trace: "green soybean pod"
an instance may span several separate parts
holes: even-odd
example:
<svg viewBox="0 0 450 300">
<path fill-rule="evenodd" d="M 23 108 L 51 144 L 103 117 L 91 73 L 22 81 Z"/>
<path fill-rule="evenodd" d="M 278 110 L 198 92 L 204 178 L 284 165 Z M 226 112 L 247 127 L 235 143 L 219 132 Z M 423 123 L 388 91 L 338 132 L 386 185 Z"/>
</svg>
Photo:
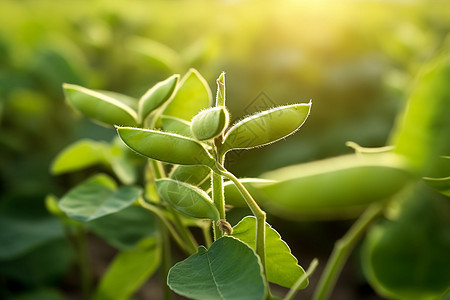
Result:
<svg viewBox="0 0 450 300">
<path fill-rule="evenodd" d="M 153 159 L 174 164 L 187 165 L 205 165 L 214 168 L 215 166 L 215 161 L 202 144 L 192 139 L 176 134 L 153 130 L 128 127 L 116 127 L 118 134 L 125 144 L 135 151 L 143 155 Z"/>
<path fill-rule="evenodd" d="M 135 109 L 137 103 L 136 99 L 123 95 L 117 93 L 96 91 L 72 84 L 63 84 L 63 87 L 66 99 L 71 106 L 85 115 L 103 124 L 111 125 L 132 126 L 136 126 L 138 117 L 137 113 Z"/>
<path fill-rule="evenodd" d="M 211 139 L 221 135 L 228 126 L 229 122 L 229 114 L 227 110 L 223 105 L 219 107 L 214 107 L 204 110 L 199 113 L 192 119 L 191 126 L 191 132 L 194 137 L 198 140 L 202 141 Z"/>
<path fill-rule="evenodd" d="M 199 186 L 209 178 L 211 173 L 211 169 L 205 166 L 201 165 L 177 165 L 170 171 L 169 177 L 175 180 L 184 182 L 195 186 Z"/>
<path fill-rule="evenodd" d="M 222 154 L 234 149 L 249 149 L 270 144 L 286 137 L 294 133 L 303 125 L 309 114 L 311 106 L 311 102 L 307 103 L 282 106 L 265 111 L 263 111 L 247 117 L 232 126 L 226 134 L 225 133 L 223 144 L 220 150 Z"/>
<path fill-rule="evenodd" d="M 300 216 L 306 218 L 339 218 L 353 216 L 358 213 L 369 204 L 376 201 L 381 201 L 394 195 L 406 186 L 413 178 L 409 165 L 402 158 L 392 154 L 374 154 L 364 157 L 352 154 L 282 168 L 262 174 L 261 178 L 274 181 L 273 183 L 253 184 L 263 196 L 262 206 L 269 208 L 272 213 L 285 217 L 296 219 Z"/>
<path fill-rule="evenodd" d="M 170 100 L 174 92 L 180 77 L 178 74 L 171 76 L 163 81 L 159 82 L 150 89 L 140 98 L 139 103 L 139 122 L 142 123 L 150 113 Z"/>
<path fill-rule="evenodd" d="M 219 221 L 219 212 L 207 194 L 202 190 L 189 184 L 170 179 L 160 179 L 156 181 L 158 192 L 162 198 L 177 210 L 192 217 L 199 218 L 207 218 L 215 221 Z"/>
</svg>

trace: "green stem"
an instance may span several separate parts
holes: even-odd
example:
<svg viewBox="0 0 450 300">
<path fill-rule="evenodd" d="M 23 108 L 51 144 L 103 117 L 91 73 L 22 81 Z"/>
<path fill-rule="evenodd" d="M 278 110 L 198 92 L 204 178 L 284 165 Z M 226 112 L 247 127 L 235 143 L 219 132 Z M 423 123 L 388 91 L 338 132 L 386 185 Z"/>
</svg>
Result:
<svg viewBox="0 0 450 300">
<path fill-rule="evenodd" d="M 299 287 L 308 279 L 318 266 L 318 261 L 315 257 L 311 263 L 306 272 L 297 280 L 288 293 L 285 297 L 284 300 L 289 300 L 293 299 L 293 298 L 298 291 Z"/>
<path fill-rule="evenodd" d="M 82 225 L 77 226 L 76 239 L 78 257 L 79 263 L 81 280 L 82 290 L 83 295 L 84 299 L 89 299 L 91 291 L 91 278 L 89 268 L 89 264 L 87 252 L 87 246 L 85 233 L 84 228 Z"/>
<path fill-rule="evenodd" d="M 190 254 L 193 254 L 197 252 L 198 246 L 197 242 L 193 236 L 191 232 L 182 222 L 181 218 L 178 212 L 172 206 L 168 205 L 167 207 L 169 211 L 172 215 L 175 226 L 178 230 L 178 231 L 181 235 L 190 252 Z"/>
<path fill-rule="evenodd" d="M 324 300 L 328 298 L 337 281 L 339 275 L 346 261 L 356 244 L 363 235 L 369 225 L 381 215 L 385 207 L 385 205 L 381 203 L 374 203 L 366 209 L 366 210 L 343 237 L 335 243 L 335 246 L 320 279 L 314 295 L 313 300 Z"/>
<path fill-rule="evenodd" d="M 211 234 L 210 229 L 211 229 L 210 225 L 206 226 L 201 226 L 203 234 L 205 243 L 207 248 L 209 248 L 212 244 Z"/>
<path fill-rule="evenodd" d="M 219 213 L 219 219 L 221 219 L 225 220 L 226 216 L 225 215 L 225 203 L 224 196 L 223 177 L 220 175 L 214 172 L 213 171 L 211 175 L 212 177 L 212 195 L 213 201 Z M 214 223 L 214 240 L 216 240 L 221 237 L 223 236 L 223 234 L 220 228 L 217 223 Z M 219 163 L 222 164 L 221 160 Z"/>
<path fill-rule="evenodd" d="M 169 287 L 166 282 L 168 277 L 168 274 L 172 264 L 171 261 L 171 252 L 170 241 L 167 228 L 164 223 L 165 222 L 160 221 L 161 223 L 160 230 L 162 242 L 162 264 L 161 277 L 162 281 L 161 283 L 163 287 L 164 300 L 172 300 L 172 293 Z"/>
<path fill-rule="evenodd" d="M 246 203 L 249 207 L 256 218 L 256 253 L 260 258 L 263 268 L 265 274 L 266 274 L 265 269 L 265 229 L 266 213 L 260 208 L 251 195 L 243 185 L 234 175 L 223 168 L 222 166 L 218 165 L 218 169 L 221 175 L 226 177 L 232 181 L 243 196 Z"/>
</svg>

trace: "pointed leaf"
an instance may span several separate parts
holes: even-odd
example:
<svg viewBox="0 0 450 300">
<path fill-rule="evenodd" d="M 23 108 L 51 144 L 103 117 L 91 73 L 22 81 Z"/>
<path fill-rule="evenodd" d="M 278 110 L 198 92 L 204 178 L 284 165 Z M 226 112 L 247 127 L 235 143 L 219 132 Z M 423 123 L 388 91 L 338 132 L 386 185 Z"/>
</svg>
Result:
<svg viewBox="0 0 450 300">
<path fill-rule="evenodd" d="M 298 260 L 292 255 L 288 246 L 281 238 L 277 231 L 268 224 L 266 222 L 266 269 L 268 280 L 273 283 L 289 288 L 290 288 L 295 284 L 297 279 L 305 273 L 302 267 L 298 265 Z M 255 217 L 246 217 L 233 227 L 233 231 L 232 235 L 247 244 L 254 250 L 256 246 L 256 221 Z M 308 280 L 307 280 L 298 288 L 301 289 L 305 288 L 308 284 Z"/>
<path fill-rule="evenodd" d="M 60 209 L 66 213 L 71 218 L 81 221 L 88 221 L 116 212 L 129 206 L 141 196 L 141 188 L 128 186 L 117 188 L 115 182 L 107 175 L 101 174 L 92 177 L 69 191 L 66 195 L 63 196 L 59 204 Z"/>
<path fill-rule="evenodd" d="M 57 156 L 53 162 L 51 169 L 52 174 L 57 175 L 69 172 L 76 171 L 101 163 L 105 163 L 104 150 L 105 146 L 103 143 L 92 140 L 84 139 L 71 144 L 60 152 Z"/>
<path fill-rule="evenodd" d="M 178 181 L 170 179 L 160 179 L 156 181 L 157 189 L 162 198 L 179 211 L 195 218 L 208 218 L 218 222 L 219 219 L 219 214 L 217 209 L 207 194 L 202 190 L 194 186 Z"/>
<path fill-rule="evenodd" d="M 203 146 L 198 142 L 192 139 L 179 135 L 160 131 L 126 127 L 117 127 L 118 134 L 121 138 L 130 148 L 139 153 L 150 158 L 174 164 L 189 165 L 204 165 L 214 167 L 216 162 Z"/>
<path fill-rule="evenodd" d="M 160 82 L 155 85 L 150 89 L 140 98 L 139 103 L 139 122 L 142 123 L 150 113 L 165 103 L 170 100 L 178 82 L 180 75 L 173 75 L 165 80 Z"/>
<path fill-rule="evenodd" d="M 190 69 L 186 75 L 182 78 L 179 89 L 176 92 L 174 97 L 162 114 L 180 118 L 189 121 L 201 110 L 210 107 L 212 103 L 212 93 L 205 79 L 194 69 Z"/>
<path fill-rule="evenodd" d="M 311 102 L 307 104 L 297 104 L 277 107 L 266 111 L 260 112 L 245 118 L 234 125 L 228 130 L 224 137 L 223 147 L 219 150 L 224 154 L 228 151 L 238 149 L 249 149 L 270 144 L 286 137 L 296 132 L 303 125 L 309 114 L 311 106 Z"/>
<path fill-rule="evenodd" d="M 71 84 L 64 84 L 63 87 L 67 101 L 77 110 L 89 117 L 97 121 L 110 125 L 136 126 L 137 122 L 137 112 L 129 105 L 135 102 L 132 98 L 112 92 L 101 92 L 92 90 L 79 86 Z M 119 95 L 121 97 L 113 97 Z"/>
<path fill-rule="evenodd" d="M 450 203 L 448 197 L 438 194 L 422 183 L 405 193 L 398 196 L 402 197 L 396 202 L 397 215 L 391 216 L 391 220 L 383 220 L 369 230 L 367 237 L 363 245 L 362 266 L 369 283 L 382 295 L 389 298 L 404 300 L 415 299 L 419 300 L 426 299 L 440 299 L 448 289 L 450 281 L 450 274 L 449 270 L 450 264 Z"/>
<path fill-rule="evenodd" d="M 94 296 L 94 300 L 113 299 L 120 300 L 124 300 L 132 298 L 132 296 L 146 281 L 156 270 L 160 263 L 161 259 L 161 248 L 155 238 L 148 238 L 141 241 L 135 249 L 121 252 L 116 256 L 106 273 L 103 277 Z"/>
<path fill-rule="evenodd" d="M 198 252 L 185 260 L 176 264 L 170 269 L 168 277 L 168 284 L 170 288 L 179 294 L 192 299 L 205 300 L 213 299 L 230 300 L 262 300 L 265 296 L 265 286 L 262 274 L 262 268 L 259 260 L 254 251 L 244 243 L 232 237 L 222 237 L 213 243 L 213 244 L 208 250 L 204 247 L 200 247 Z"/>
</svg>

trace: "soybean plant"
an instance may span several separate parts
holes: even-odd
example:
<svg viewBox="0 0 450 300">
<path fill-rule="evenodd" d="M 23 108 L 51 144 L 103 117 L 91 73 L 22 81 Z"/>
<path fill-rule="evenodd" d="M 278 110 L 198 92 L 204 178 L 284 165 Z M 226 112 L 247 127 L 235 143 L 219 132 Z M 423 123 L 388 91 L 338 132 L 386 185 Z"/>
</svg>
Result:
<svg viewBox="0 0 450 300">
<path fill-rule="evenodd" d="M 208 85 L 197 71 L 191 70 L 179 81 L 180 75 L 174 75 L 152 87 L 139 100 L 113 92 L 97 91 L 70 84 L 64 84 L 66 99 L 73 108 L 103 125 L 115 127 L 119 138 L 109 144 L 85 140 L 69 147 L 58 156 L 53 166 L 53 173 L 60 174 L 100 163 L 107 167 L 124 185 L 118 187 L 117 182 L 107 174 L 97 174 L 68 192 L 52 209 L 61 211 L 60 216 L 86 222 L 84 229 L 93 229 L 108 240 L 124 240 L 105 233 L 101 220 L 124 214 L 134 206 L 152 212 L 149 216 L 158 219 L 159 232 L 148 239 L 148 233 L 139 237 L 147 237 L 122 250 L 93 293 L 86 287 L 86 295 L 99 299 L 125 299 L 132 295 L 155 270 L 160 263 L 163 276 L 167 276 L 167 285 L 172 291 L 192 299 L 273 299 L 268 282 L 290 288 L 284 299 L 291 299 L 297 291 L 308 286 L 308 277 L 317 264 L 315 260 L 306 273 L 275 229 L 266 223 L 266 215 L 246 187 L 247 183 L 264 184 L 270 181 L 251 179 L 241 180 L 225 168 L 227 153 L 236 150 L 250 149 L 267 145 L 285 138 L 299 130 L 310 113 L 311 102 L 276 107 L 250 115 L 231 125 L 226 102 L 225 72 L 217 80 L 217 91 L 214 103 Z M 227 190 L 236 189 L 253 215 L 244 218 L 232 228 L 226 215 Z M 189 256 L 171 267 L 169 236 Z M 139 156 L 147 158 L 142 187 L 136 186 L 138 176 L 133 165 Z M 204 235 L 201 246 L 188 227 L 199 227 Z M 116 281 L 126 269 L 128 279 L 117 286 Z M 138 266 L 141 258 L 149 267 Z M 170 299 L 170 293 L 165 287 L 165 297 Z M 151 257 L 144 256 L 147 250 Z M 74 162 L 75 157 L 82 159 Z"/>
</svg>

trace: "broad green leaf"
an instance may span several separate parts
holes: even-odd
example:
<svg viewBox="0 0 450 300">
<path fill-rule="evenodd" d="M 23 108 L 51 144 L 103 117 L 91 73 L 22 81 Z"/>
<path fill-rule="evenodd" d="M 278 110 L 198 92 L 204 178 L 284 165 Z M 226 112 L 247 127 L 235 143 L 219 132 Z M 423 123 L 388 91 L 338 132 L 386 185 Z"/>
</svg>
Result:
<svg viewBox="0 0 450 300">
<path fill-rule="evenodd" d="M 175 180 L 184 182 L 193 185 L 197 186 L 202 184 L 206 180 L 210 177 L 211 171 L 208 167 L 200 165 L 196 166 L 184 165 L 180 165 L 175 167 L 170 171 L 169 177 Z"/>
<path fill-rule="evenodd" d="M 403 188 L 412 178 L 407 165 L 401 158 L 391 154 L 374 154 L 364 157 L 352 154 L 318 161 L 281 168 L 261 175 L 261 178 L 276 181 L 272 183 L 253 184 L 264 196 L 263 205 L 276 214 L 286 217 L 296 218 L 300 215 L 307 217 L 341 217 L 360 209 L 375 201 L 380 201 L 392 196 Z"/>
<path fill-rule="evenodd" d="M 223 107 L 213 107 L 203 110 L 193 117 L 191 124 L 191 132 L 194 137 L 198 140 L 202 141 L 211 139 L 216 137 L 222 134 L 229 124 L 229 114 L 226 108 L 222 106 Z"/>
<path fill-rule="evenodd" d="M 197 218 L 208 218 L 218 222 L 219 219 L 219 212 L 207 194 L 202 190 L 192 185 L 182 182 L 170 179 L 160 179 L 156 181 L 157 189 L 162 198 L 177 210 L 187 215 Z"/>
<path fill-rule="evenodd" d="M 170 288 L 180 295 L 193 299 L 204 300 L 214 299 L 229 300 L 260 300 L 265 298 L 265 284 L 262 275 L 262 267 L 258 258 L 255 253 L 249 246 L 234 238 L 226 236 L 215 241 L 208 250 L 201 245 L 197 253 L 182 261 L 176 264 L 170 269 L 168 277 L 168 284 Z"/>
<path fill-rule="evenodd" d="M 268 224 L 266 222 L 266 267 L 267 277 L 270 282 L 289 288 L 291 288 L 296 282 L 305 272 L 302 267 L 298 265 L 298 260 L 292 255 L 288 246 L 281 238 L 277 231 Z M 256 221 L 255 217 L 246 217 L 233 227 L 233 231 L 232 236 L 242 241 L 254 249 L 256 248 Z M 308 279 L 298 288 L 301 289 L 305 288 L 308 284 Z"/>
<path fill-rule="evenodd" d="M 142 96 L 139 101 L 139 122 L 142 123 L 150 113 L 168 101 L 171 97 L 175 89 L 179 79 L 179 75 L 172 75 L 172 76 L 163 81 L 160 82 L 155 85 Z"/>
<path fill-rule="evenodd" d="M 450 205 L 449 198 L 433 191 L 422 183 L 400 196 L 399 213 L 390 220 L 383 220 L 369 230 L 363 246 L 362 264 L 364 272 L 370 284 L 382 295 L 389 298 L 405 300 L 414 299 L 439 299 L 448 289 L 450 281 Z"/>
<path fill-rule="evenodd" d="M 12 216 L 2 213 L 0 216 L 0 260 L 12 259 L 25 254 L 42 245 L 50 241 L 63 236 L 63 230 L 60 222 L 56 217 L 34 218 L 21 218 Z"/>
<path fill-rule="evenodd" d="M 186 75 L 181 79 L 180 86 L 176 92 L 175 96 L 166 108 L 163 114 L 180 118 L 189 121 L 201 110 L 210 107 L 212 103 L 212 93 L 205 79 L 194 69 L 190 69 Z"/>
<path fill-rule="evenodd" d="M 440 169 L 439 157 L 442 155 L 449 155 L 450 151 L 450 140 L 449 136 L 450 128 L 450 120 L 449 116 L 450 108 L 450 90 L 448 87 L 450 80 L 450 53 L 447 48 L 436 58 L 426 65 L 421 75 L 414 86 L 405 110 L 398 120 L 396 129 L 392 132 L 391 142 L 395 147 L 395 152 L 405 156 L 410 160 L 416 171 L 421 176 L 436 176 L 437 169 Z M 437 176 L 448 176 L 448 169 L 446 174 Z"/>
<path fill-rule="evenodd" d="M 57 156 L 53 162 L 51 169 L 52 174 L 57 175 L 65 173 L 79 170 L 101 163 L 105 163 L 105 155 L 104 157 L 105 146 L 103 143 L 92 140 L 87 139 L 83 139 L 74 143 L 67 147 L 61 152 Z"/>
<path fill-rule="evenodd" d="M 104 123 L 109 125 L 136 126 L 138 117 L 136 110 L 129 105 L 134 102 L 131 97 L 110 92 L 101 92 L 92 90 L 79 86 L 71 84 L 64 84 L 63 86 L 66 98 L 70 105 L 85 115 L 101 123 Z"/>
<path fill-rule="evenodd" d="M 117 189 L 116 184 L 108 175 L 101 174 L 92 177 L 74 188 L 62 197 L 59 203 L 60 209 L 66 213 L 70 217 L 77 220 L 86 222 L 121 210 L 129 206 L 140 197 L 142 190 L 137 187 L 127 186 L 121 187 Z"/>
<path fill-rule="evenodd" d="M 307 104 L 298 104 L 282 106 L 265 111 L 263 111 L 247 117 L 237 123 L 230 128 L 225 135 L 222 147 L 220 150 L 223 154 L 231 150 L 242 149 L 249 149 L 266 145 L 273 143 L 294 133 L 303 125 L 309 114 L 311 106 L 311 102 Z"/>
<path fill-rule="evenodd" d="M 156 225 L 153 216 L 144 208 L 137 206 L 131 206 L 112 214 L 110 214 L 87 223 L 86 226 L 96 234 L 107 240 L 109 244 L 121 250 L 128 250 L 135 247 L 143 238 L 150 237 L 154 237 L 156 234 Z"/>
<path fill-rule="evenodd" d="M 190 128 L 190 122 L 187 121 L 176 117 L 166 116 L 162 115 L 161 118 L 162 129 L 166 132 L 176 133 L 177 134 L 188 137 L 192 137 L 192 134 Z"/>
<path fill-rule="evenodd" d="M 150 158 L 174 164 L 189 165 L 204 165 L 215 168 L 215 161 L 203 146 L 202 144 L 192 139 L 180 135 L 154 130 L 126 127 L 117 127 L 118 134 L 121 138 L 130 148 L 139 153 Z"/>
<path fill-rule="evenodd" d="M 118 300 L 126 300 L 131 298 L 132 296 L 149 277 L 155 272 L 161 261 L 161 248 L 158 242 L 155 238 L 146 238 L 140 242 L 138 246 L 134 249 L 120 252 L 114 259 L 102 279 L 94 296 L 95 300 L 113 299 Z"/>
</svg>

